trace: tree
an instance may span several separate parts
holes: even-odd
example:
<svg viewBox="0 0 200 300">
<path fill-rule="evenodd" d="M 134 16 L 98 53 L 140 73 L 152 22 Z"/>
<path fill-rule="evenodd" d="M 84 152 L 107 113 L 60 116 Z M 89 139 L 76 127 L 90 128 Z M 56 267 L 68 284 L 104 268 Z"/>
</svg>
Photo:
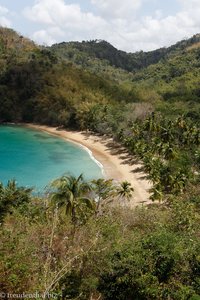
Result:
<svg viewBox="0 0 200 300">
<path fill-rule="evenodd" d="M 133 191 L 135 190 L 133 189 L 135 188 L 131 187 L 131 183 L 130 183 L 127 181 L 123 181 L 117 189 L 117 194 L 121 199 L 129 201 L 131 199 Z"/>
<path fill-rule="evenodd" d="M 32 188 L 18 187 L 16 181 L 14 180 L 9 180 L 6 186 L 4 186 L 1 182 L 0 185 L 0 221 L 3 221 L 3 219 L 7 213 L 11 212 L 13 208 L 17 208 L 27 203 L 28 203 L 31 198 L 31 196 Z"/>
<path fill-rule="evenodd" d="M 150 193 L 152 193 L 150 197 L 150 198 L 152 201 L 159 200 L 157 201 L 162 201 L 164 196 L 163 194 L 162 187 L 160 183 L 156 183 L 158 184 L 154 184 L 154 186 L 150 189 Z"/>
<path fill-rule="evenodd" d="M 165 158 L 165 159 L 169 160 L 173 159 L 177 156 L 177 152 L 176 151 L 170 143 L 169 142 L 167 143 L 162 144 L 162 151 Z"/>
<path fill-rule="evenodd" d="M 70 216 L 72 223 L 76 226 L 79 221 L 83 221 L 87 216 L 88 210 L 94 210 L 95 206 L 94 200 L 89 198 L 88 195 L 91 190 L 91 185 L 84 181 L 82 174 L 76 178 L 76 177 L 72 176 L 67 176 L 65 175 L 53 181 L 52 186 L 55 189 L 52 194 L 51 198 L 56 204 L 59 208 L 65 207 L 65 213 Z"/>
<path fill-rule="evenodd" d="M 111 179 L 106 179 L 100 178 L 96 180 L 92 180 L 92 186 L 95 193 L 95 199 L 97 203 L 96 211 L 97 215 L 99 213 L 101 213 L 102 207 L 111 201 L 114 194 L 115 187 L 113 184 L 113 180 Z"/>
</svg>

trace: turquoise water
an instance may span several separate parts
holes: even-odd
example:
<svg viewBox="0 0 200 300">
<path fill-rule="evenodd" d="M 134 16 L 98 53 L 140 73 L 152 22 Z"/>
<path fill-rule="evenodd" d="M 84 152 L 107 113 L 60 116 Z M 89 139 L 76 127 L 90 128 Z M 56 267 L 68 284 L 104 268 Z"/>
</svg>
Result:
<svg viewBox="0 0 200 300">
<path fill-rule="evenodd" d="M 15 179 L 19 185 L 34 187 L 37 192 L 41 191 L 54 179 L 66 174 L 78 176 L 83 173 L 85 179 L 90 180 L 90 179 L 102 177 L 102 168 L 93 160 L 88 152 L 81 147 L 72 143 L 66 141 L 59 137 L 53 136 L 47 133 L 19 126 L 0 126 L 0 181 L 5 184 L 10 179 Z"/>
</svg>

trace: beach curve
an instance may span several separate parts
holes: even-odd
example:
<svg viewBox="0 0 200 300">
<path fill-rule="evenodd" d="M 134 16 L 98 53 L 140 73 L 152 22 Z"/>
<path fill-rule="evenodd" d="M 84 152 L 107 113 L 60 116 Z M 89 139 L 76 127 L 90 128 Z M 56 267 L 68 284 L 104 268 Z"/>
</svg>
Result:
<svg viewBox="0 0 200 300">
<path fill-rule="evenodd" d="M 103 136 L 96 135 L 90 132 L 78 131 L 71 131 L 54 127 L 43 125 L 30 124 L 26 124 L 27 127 L 33 128 L 42 131 L 44 131 L 50 134 L 58 136 L 64 139 L 72 142 L 78 145 L 83 147 L 101 168 L 103 165 L 104 174 L 105 178 L 109 178 L 113 179 L 117 181 L 126 181 L 130 182 L 134 190 L 133 196 L 129 203 L 130 207 L 134 207 L 139 204 L 146 204 L 151 203 L 150 198 L 149 190 L 151 186 L 150 182 L 147 180 L 145 175 L 142 170 L 142 165 L 135 160 L 127 152 L 123 147 L 116 143 L 110 138 Z"/>
</svg>

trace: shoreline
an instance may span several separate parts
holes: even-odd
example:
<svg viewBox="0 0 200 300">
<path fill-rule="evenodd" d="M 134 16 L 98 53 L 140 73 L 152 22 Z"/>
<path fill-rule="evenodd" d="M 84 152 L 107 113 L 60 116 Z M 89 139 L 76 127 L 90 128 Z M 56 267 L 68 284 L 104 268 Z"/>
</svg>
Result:
<svg viewBox="0 0 200 300">
<path fill-rule="evenodd" d="M 21 124 L 24 126 L 34 129 L 46 132 L 50 134 L 58 136 L 68 141 L 72 142 L 85 149 L 89 154 L 102 169 L 104 173 L 105 178 L 109 179 L 113 179 L 117 181 L 129 181 L 134 189 L 133 196 L 128 205 L 132 208 L 139 204 L 144 204 L 153 203 L 149 199 L 150 195 L 148 191 L 151 187 L 151 184 L 147 180 L 144 173 L 141 170 L 142 165 L 134 160 L 134 158 L 130 156 L 124 148 L 116 143 L 110 138 L 100 136 L 86 132 L 78 131 L 70 131 L 44 125 L 28 124 Z"/>
</svg>

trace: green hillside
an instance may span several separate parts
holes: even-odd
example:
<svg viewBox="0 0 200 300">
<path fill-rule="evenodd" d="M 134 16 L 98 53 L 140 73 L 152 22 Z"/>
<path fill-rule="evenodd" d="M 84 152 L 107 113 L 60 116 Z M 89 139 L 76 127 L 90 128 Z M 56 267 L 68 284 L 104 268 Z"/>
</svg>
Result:
<svg viewBox="0 0 200 300">
<path fill-rule="evenodd" d="M 199 121 L 200 113 L 200 103 L 199 99 L 200 95 L 200 52 L 199 43 L 195 40 L 194 44 L 184 42 L 184 48 L 178 50 L 155 65 L 151 65 L 135 74 L 134 75 L 132 80 L 134 84 L 137 84 L 139 88 L 153 90 L 162 98 L 164 107 L 173 108 L 179 112 L 187 115 Z M 171 108 L 170 112 L 172 112 Z"/>
<path fill-rule="evenodd" d="M 162 48 L 154 51 L 146 52 L 127 53 L 123 51 L 118 50 L 107 42 L 99 40 L 83 42 L 73 42 L 56 44 L 49 48 L 60 60 L 64 60 L 68 62 L 72 62 L 78 67 L 89 70 L 91 72 L 110 79 L 127 88 L 134 91 L 136 97 L 145 102 L 153 104 L 154 108 L 170 115 L 187 114 L 188 117 L 198 120 L 200 115 L 199 98 L 199 88 L 200 76 L 199 72 L 200 42 L 200 35 L 198 34 L 189 39 L 181 41 L 167 48 Z"/>
<path fill-rule="evenodd" d="M 137 101 L 135 94 L 127 86 L 117 84 L 116 82 L 108 78 L 104 78 L 81 68 L 77 68 L 75 64 L 61 60 L 53 53 L 47 49 L 36 46 L 30 41 L 19 36 L 12 30 L 2 29 L 2 35 L 1 44 L 2 50 L 1 57 L 2 65 L 0 81 L 0 90 L 1 94 L 0 105 L 0 120 L 5 122 L 18 121 L 18 122 L 25 121 L 39 122 L 46 124 L 72 126 L 76 126 L 81 123 L 78 116 L 82 110 L 89 110 L 92 104 L 99 104 L 128 102 Z"/>
<path fill-rule="evenodd" d="M 35 44 L 33 42 L 26 38 L 21 35 L 17 34 L 14 30 L 1 27 L 0 28 L 0 72 L 2 73 L 5 69 L 7 66 L 15 64 L 15 63 L 24 62 L 28 60 L 37 48 Z"/>
<path fill-rule="evenodd" d="M 134 53 L 127 53 L 124 51 L 119 50 L 114 47 L 109 43 L 103 40 L 95 40 L 79 42 L 65 42 L 54 45 L 50 47 L 51 51 L 57 54 L 60 58 L 69 60 L 81 65 L 87 65 L 91 60 L 100 59 L 101 61 L 104 60 L 110 65 L 119 68 L 123 69 L 129 72 L 133 72 L 147 67 L 171 56 L 179 53 L 183 51 L 187 48 L 195 44 L 200 42 L 200 36 L 198 34 L 189 39 L 181 41 L 174 45 L 167 48 L 161 48 L 153 51 L 145 52 L 141 51 Z"/>
</svg>

